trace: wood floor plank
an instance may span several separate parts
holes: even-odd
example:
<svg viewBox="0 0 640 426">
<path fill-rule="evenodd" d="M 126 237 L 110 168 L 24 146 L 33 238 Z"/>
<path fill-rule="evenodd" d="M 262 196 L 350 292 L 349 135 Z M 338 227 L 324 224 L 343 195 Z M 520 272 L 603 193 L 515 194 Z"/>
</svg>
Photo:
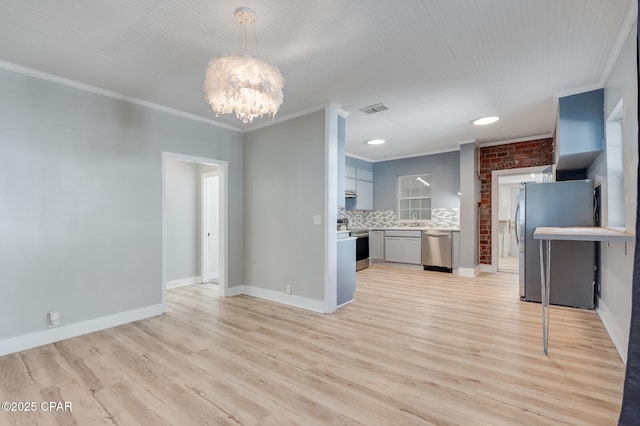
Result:
<svg viewBox="0 0 640 426">
<path fill-rule="evenodd" d="M 542 354 L 540 304 L 519 301 L 517 275 L 484 273 L 473 279 L 435 272 L 376 266 L 358 272 L 355 301 L 328 316 L 250 297 L 218 298 L 214 287 L 199 284 L 167 291 L 168 312 L 164 315 L 0 358 L 0 399 L 12 401 L 71 400 L 72 412 L 0 413 L 0 424 L 70 424 L 153 425 L 157 424 L 294 425 L 389 425 L 404 424 L 515 425 L 615 425 L 621 400 L 625 367 L 595 311 L 551 307 L 549 356 Z"/>
</svg>

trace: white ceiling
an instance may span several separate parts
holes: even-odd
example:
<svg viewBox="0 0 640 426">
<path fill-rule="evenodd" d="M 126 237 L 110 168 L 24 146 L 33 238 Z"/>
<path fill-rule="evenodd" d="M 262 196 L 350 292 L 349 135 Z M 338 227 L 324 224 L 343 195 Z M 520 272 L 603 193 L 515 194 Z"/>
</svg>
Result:
<svg viewBox="0 0 640 426">
<path fill-rule="evenodd" d="M 334 101 L 350 113 L 347 119 L 347 153 L 368 159 L 377 160 L 457 149 L 460 143 L 475 140 L 481 143 L 552 134 L 555 122 L 555 96 L 602 87 L 636 13 L 636 1 L 624 0 L 591 1 L 587 0 L 433 0 L 393 2 L 386 0 L 205 0 L 0 0 L 0 60 L 76 81 L 221 122 L 245 130 L 268 123 L 270 119 L 259 119 L 247 127 L 233 116 L 216 117 L 205 101 L 202 89 L 205 67 L 213 56 L 239 52 L 239 27 L 232 14 L 239 6 L 249 6 L 258 12 L 257 31 L 260 57 L 280 67 L 286 79 L 284 104 L 275 119 L 281 119 Z M 471 126 L 469 121 L 488 114 L 502 117 L 498 123 L 482 128 Z M 390 106 L 389 110 L 368 116 L 357 109 L 380 102 Z M 387 139 L 386 145 L 371 147 L 362 142 L 373 137 Z"/>
</svg>

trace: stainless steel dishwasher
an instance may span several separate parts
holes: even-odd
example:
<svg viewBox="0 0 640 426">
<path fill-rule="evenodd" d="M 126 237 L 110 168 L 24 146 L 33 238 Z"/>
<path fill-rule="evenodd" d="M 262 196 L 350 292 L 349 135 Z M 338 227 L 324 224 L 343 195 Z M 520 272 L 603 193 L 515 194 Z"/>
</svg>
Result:
<svg viewBox="0 0 640 426">
<path fill-rule="evenodd" d="M 421 246 L 423 270 L 430 270 L 446 272 L 452 272 L 452 235 L 451 231 L 425 230 L 422 235 Z"/>
</svg>

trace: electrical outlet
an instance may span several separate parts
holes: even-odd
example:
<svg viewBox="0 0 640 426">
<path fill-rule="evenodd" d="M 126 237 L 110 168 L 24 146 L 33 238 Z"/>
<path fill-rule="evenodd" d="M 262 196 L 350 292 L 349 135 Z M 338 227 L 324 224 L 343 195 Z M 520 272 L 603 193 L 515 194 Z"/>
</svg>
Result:
<svg viewBox="0 0 640 426">
<path fill-rule="evenodd" d="M 291 294 L 291 285 L 287 285 L 286 288 L 286 294 Z"/>
<path fill-rule="evenodd" d="M 313 215 L 313 224 L 316 225 L 321 225 L 322 223 L 321 215 Z"/>
<path fill-rule="evenodd" d="M 60 324 L 60 313 L 56 311 L 52 311 L 47 314 L 47 323 L 49 328 L 58 327 Z"/>
</svg>

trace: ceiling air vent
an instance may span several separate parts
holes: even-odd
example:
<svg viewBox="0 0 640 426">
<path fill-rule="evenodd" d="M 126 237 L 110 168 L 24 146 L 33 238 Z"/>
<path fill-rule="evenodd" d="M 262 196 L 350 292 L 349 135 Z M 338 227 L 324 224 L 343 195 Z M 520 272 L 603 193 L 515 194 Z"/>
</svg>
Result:
<svg viewBox="0 0 640 426">
<path fill-rule="evenodd" d="M 361 111 L 367 114 L 372 114 L 387 110 L 389 107 L 381 103 L 377 103 L 379 104 L 376 104 L 361 108 L 360 111 Z"/>
</svg>

